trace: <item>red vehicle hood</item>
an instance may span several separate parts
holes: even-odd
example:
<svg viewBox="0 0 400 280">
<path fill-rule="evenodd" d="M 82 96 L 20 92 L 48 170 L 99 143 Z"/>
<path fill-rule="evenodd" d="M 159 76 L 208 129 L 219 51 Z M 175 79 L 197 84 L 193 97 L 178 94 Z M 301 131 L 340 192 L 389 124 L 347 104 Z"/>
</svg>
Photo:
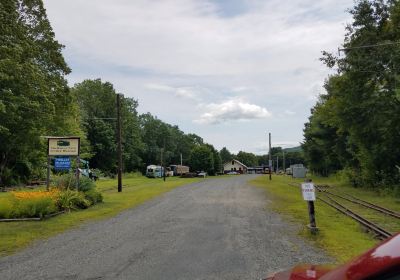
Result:
<svg viewBox="0 0 400 280">
<path fill-rule="evenodd" d="M 335 269 L 324 266 L 301 265 L 287 271 L 280 272 L 266 279 L 275 280 L 302 280 L 307 279 L 336 280 L 340 279 L 359 280 L 371 277 L 384 275 L 387 273 L 396 273 L 400 274 L 400 234 L 397 235 L 384 241 L 384 242 L 373 248 L 351 261 Z"/>
</svg>

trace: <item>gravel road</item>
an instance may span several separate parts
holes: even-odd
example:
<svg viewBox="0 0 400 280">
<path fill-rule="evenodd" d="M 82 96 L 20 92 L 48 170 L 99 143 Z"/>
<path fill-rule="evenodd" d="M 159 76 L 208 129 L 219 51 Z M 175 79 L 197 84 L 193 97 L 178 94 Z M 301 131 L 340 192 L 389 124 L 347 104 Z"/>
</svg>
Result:
<svg viewBox="0 0 400 280">
<path fill-rule="evenodd" d="M 262 190 L 248 185 L 248 181 L 258 175 L 242 175 L 229 178 L 208 179 L 179 188 L 133 209 L 124 212 L 113 218 L 99 222 L 89 223 L 75 230 L 71 230 L 47 240 L 38 242 L 31 247 L 14 255 L 0 259 L 0 279 L 167 279 L 260 279 L 270 272 L 290 267 L 298 263 L 322 263 L 333 261 L 321 251 L 314 248 L 307 242 L 296 236 L 297 226 L 283 222 L 279 215 L 265 209 L 268 199 Z"/>
</svg>

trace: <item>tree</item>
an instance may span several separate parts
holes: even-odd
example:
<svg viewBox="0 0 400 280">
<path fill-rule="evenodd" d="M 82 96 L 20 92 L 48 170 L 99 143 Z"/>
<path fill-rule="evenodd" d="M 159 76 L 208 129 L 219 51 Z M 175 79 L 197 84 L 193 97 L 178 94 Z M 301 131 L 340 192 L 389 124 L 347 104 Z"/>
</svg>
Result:
<svg viewBox="0 0 400 280">
<path fill-rule="evenodd" d="M 31 177 L 41 176 L 46 160 L 46 142 L 39 137 L 45 135 L 74 135 L 83 136 L 79 126 L 79 112 L 64 77 L 70 70 L 65 62 L 61 52 L 63 46 L 57 42 L 47 17 L 41 0 L 11 0 L 0 2 L 0 140 L 0 185 L 8 185 L 27 180 Z"/>
<path fill-rule="evenodd" d="M 87 156 L 90 159 L 91 167 L 100 169 L 108 174 L 115 174 L 117 161 L 116 152 L 117 147 L 116 138 L 116 93 L 112 84 L 108 82 L 103 82 L 99 79 L 95 80 L 87 80 L 75 85 L 72 90 L 78 101 L 81 111 L 82 119 L 82 127 L 86 133 L 91 149 Z M 122 133 L 123 151 L 123 163 L 124 171 L 128 172 L 136 170 L 143 164 L 139 155 L 143 148 L 143 144 L 141 138 L 137 108 L 138 104 L 136 100 L 130 98 L 122 97 L 121 102 Z"/>
<path fill-rule="evenodd" d="M 400 188 L 400 177 L 394 166 L 400 162 L 400 138 L 399 127 L 400 117 L 398 113 L 400 109 L 400 102 L 398 85 L 399 81 L 399 71 L 397 66 L 400 62 L 400 49 L 398 44 L 392 44 L 400 39 L 400 2 L 396 1 L 369 0 L 357 1 L 351 12 L 354 21 L 345 28 L 347 32 L 343 45 L 346 50 L 343 57 L 337 57 L 325 52 L 322 59 L 328 67 L 336 67 L 337 73 L 328 78 L 325 85 L 327 93 L 313 110 L 311 117 L 305 128 L 305 141 L 303 145 L 307 160 L 317 171 L 324 168 L 328 171 L 334 171 L 343 168 L 349 176 L 355 185 L 367 186 Z"/>
<path fill-rule="evenodd" d="M 233 159 L 233 155 L 230 152 L 226 147 L 224 147 L 220 150 L 219 154 L 220 153 L 221 160 L 223 164 L 232 160 Z"/>
<path fill-rule="evenodd" d="M 243 151 L 239 151 L 239 152 L 235 158 L 244 164 L 249 167 L 253 167 L 258 165 L 257 155 L 256 157 L 256 155 L 252 153 L 248 153 Z"/>
<path fill-rule="evenodd" d="M 207 146 L 205 145 L 198 145 L 193 148 L 190 154 L 190 166 L 192 170 L 197 171 L 204 171 L 209 173 L 213 173 L 214 171 L 214 159 L 212 150 Z"/>
</svg>

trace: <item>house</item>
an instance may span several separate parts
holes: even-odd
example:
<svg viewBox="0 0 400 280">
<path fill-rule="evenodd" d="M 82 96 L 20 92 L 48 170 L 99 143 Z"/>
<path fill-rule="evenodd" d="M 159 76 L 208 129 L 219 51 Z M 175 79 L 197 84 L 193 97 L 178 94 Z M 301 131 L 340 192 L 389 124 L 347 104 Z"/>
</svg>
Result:
<svg viewBox="0 0 400 280">
<path fill-rule="evenodd" d="M 247 172 L 247 166 L 242 163 L 239 161 L 235 159 L 225 163 L 224 166 L 224 173 L 227 173 L 233 171 L 243 174 L 246 174 Z"/>
</svg>

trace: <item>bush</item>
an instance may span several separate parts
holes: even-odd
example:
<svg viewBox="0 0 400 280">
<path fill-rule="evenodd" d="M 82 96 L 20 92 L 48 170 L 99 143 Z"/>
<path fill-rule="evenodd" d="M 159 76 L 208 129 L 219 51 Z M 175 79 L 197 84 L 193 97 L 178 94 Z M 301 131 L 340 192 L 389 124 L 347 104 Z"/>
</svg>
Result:
<svg viewBox="0 0 400 280">
<path fill-rule="evenodd" d="M 0 218 L 34 218 L 32 217 L 40 218 L 46 215 L 57 212 L 57 207 L 53 199 L 49 197 L 39 197 L 32 199 L 20 199 L 14 198 L 7 202 L 3 203 L 0 207 Z"/>
<path fill-rule="evenodd" d="M 13 208 L 13 216 L 19 218 L 42 217 L 49 214 L 54 213 L 58 210 L 53 199 L 49 197 L 42 197 L 40 198 L 30 199 L 28 200 L 24 199 L 20 200 L 16 199 Z"/>
<path fill-rule="evenodd" d="M 1 219 L 5 219 L 12 218 L 13 212 L 13 204 L 8 200 L 2 200 L 0 204 L 0 217 Z"/>
<path fill-rule="evenodd" d="M 61 190 L 66 190 L 68 189 L 75 190 L 77 185 L 77 182 L 75 174 L 70 173 L 58 177 L 55 181 L 55 185 Z M 79 181 L 79 191 L 86 192 L 91 190 L 95 188 L 95 183 L 90 179 L 84 176 L 80 176 Z"/>
<path fill-rule="evenodd" d="M 103 197 L 101 193 L 98 191 L 94 189 L 85 193 L 85 198 L 93 204 L 99 203 L 103 201 Z"/>
<path fill-rule="evenodd" d="M 59 196 L 57 200 L 57 205 L 60 209 L 69 211 L 72 209 L 79 209 L 79 208 L 83 209 L 87 208 L 91 205 L 90 201 L 86 199 L 84 193 L 75 191 L 73 190 L 67 189 L 63 191 L 62 191 Z"/>
</svg>

